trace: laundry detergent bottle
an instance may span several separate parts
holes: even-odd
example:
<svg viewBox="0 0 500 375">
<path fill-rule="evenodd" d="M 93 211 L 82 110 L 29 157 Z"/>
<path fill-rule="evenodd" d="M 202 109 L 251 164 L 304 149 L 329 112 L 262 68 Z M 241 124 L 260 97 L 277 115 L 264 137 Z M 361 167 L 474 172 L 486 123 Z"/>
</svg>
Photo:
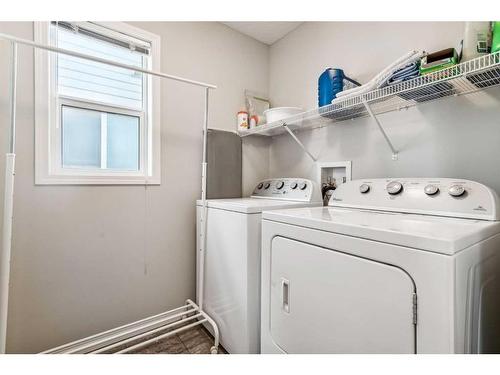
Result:
<svg viewBox="0 0 500 375">
<path fill-rule="evenodd" d="M 345 77 L 343 70 L 341 69 L 328 68 L 321 74 L 318 80 L 318 106 L 321 107 L 330 104 L 337 94 L 343 90 L 344 79 Z"/>
</svg>

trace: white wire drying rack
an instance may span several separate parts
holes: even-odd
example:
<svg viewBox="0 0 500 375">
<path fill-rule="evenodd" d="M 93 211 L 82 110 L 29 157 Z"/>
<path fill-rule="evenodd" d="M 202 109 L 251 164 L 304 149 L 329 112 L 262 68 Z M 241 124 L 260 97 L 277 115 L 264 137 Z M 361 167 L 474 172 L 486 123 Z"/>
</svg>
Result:
<svg viewBox="0 0 500 375">
<path fill-rule="evenodd" d="M 207 213 L 206 192 L 208 114 L 209 104 L 209 89 L 216 89 L 215 85 L 210 84 L 116 62 L 56 47 L 36 43 L 32 41 L 7 34 L 0 33 L 0 39 L 11 42 L 11 67 L 10 88 L 11 92 L 10 125 L 10 147 L 6 157 L 3 227 L 3 234 L 0 263 L 0 354 L 5 353 L 6 347 L 8 303 L 10 272 L 15 162 L 16 105 L 17 71 L 17 48 L 18 44 L 114 66 L 150 75 L 203 87 L 205 92 L 204 118 L 203 125 L 203 152 L 201 186 L 202 211 L 199 255 L 200 275 L 198 304 L 188 299 L 183 306 L 101 333 L 45 351 L 44 353 L 125 353 L 137 350 L 173 335 L 207 322 L 212 326 L 214 337 L 214 344 L 211 348 L 211 354 L 217 354 L 219 343 L 219 333 L 217 325 L 203 310 L 204 267 L 206 246 Z"/>
<path fill-rule="evenodd" d="M 439 99 L 472 93 L 500 84 L 500 52 L 495 52 L 457 65 L 403 82 L 343 99 L 341 97 L 332 104 L 298 114 L 282 120 L 266 124 L 256 128 L 239 132 L 241 138 L 252 135 L 273 136 L 288 133 L 298 140 L 293 131 L 309 130 L 352 119 L 368 116 L 372 117 L 381 131 L 393 154 L 393 159 L 397 159 L 398 152 L 392 144 L 376 116 L 385 113 L 403 109 Z M 302 148 L 315 160 L 313 156 L 299 143 Z"/>
<path fill-rule="evenodd" d="M 200 309 L 198 305 L 192 301 L 188 299 L 185 305 L 169 311 L 153 316 L 122 326 L 91 336 L 46 351 L 42 354 L 118 354 L 129 353 L 143 348 L 181 332 L 192 328 L 203 323 L 208 322 L 216 328 L 217 327 L 210 317 Z M 216 354 L 218 344 L 217 340 L 215 344 L 212 348 L 212 353 Z"/>
</svg>

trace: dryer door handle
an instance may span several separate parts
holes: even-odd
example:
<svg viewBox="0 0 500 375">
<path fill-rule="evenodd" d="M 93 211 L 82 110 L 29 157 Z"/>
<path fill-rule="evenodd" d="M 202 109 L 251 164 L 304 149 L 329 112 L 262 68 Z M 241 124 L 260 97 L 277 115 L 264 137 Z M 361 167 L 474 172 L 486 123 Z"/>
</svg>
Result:
<svg viewBox="0 0 500 375">
<path fill-rule="evenodd" d="M 289 280 L 288 280 L 284 278 L 281 279 L 282 293 L 282 310 L 286 312 L 286 313 L 290 313 L 290 284 Z"/>
</svg>

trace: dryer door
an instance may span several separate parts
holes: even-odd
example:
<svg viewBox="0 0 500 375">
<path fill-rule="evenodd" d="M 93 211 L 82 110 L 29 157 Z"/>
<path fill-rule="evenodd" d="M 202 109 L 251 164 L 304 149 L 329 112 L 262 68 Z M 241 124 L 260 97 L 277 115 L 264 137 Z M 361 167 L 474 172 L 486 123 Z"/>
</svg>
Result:
<svg viewBox="0 0 500 375">
<path fill-rule="evenodd" d="M 415 353 L 415 326 L 413 322 L 413 296 L 415 291 L 412 279 L 403 271 L 397 267 L 280 237 L 275 237 L 272 246 L 271 273 L 270 330 L 275 343 L 286 353 Z"/>
</svg>

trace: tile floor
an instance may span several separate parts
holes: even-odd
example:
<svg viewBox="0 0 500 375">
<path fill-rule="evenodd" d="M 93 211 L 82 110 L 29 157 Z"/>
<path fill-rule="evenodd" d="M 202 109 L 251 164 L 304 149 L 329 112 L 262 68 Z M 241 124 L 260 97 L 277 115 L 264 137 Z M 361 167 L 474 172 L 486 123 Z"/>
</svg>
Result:
<svg viewBox="0 0 500 375">
<path fill-rule="evenodd" d="M 199 325 L 188 330 L 176 334 L 151 345 L 133 352 L 135 354 L 210 354 L 210 349 L 213 345 L 214 341 L 210 333 L 202 326 Z M 219 354 L 227 354 L 223 347 L 219 345 Z"/>
</svg>

